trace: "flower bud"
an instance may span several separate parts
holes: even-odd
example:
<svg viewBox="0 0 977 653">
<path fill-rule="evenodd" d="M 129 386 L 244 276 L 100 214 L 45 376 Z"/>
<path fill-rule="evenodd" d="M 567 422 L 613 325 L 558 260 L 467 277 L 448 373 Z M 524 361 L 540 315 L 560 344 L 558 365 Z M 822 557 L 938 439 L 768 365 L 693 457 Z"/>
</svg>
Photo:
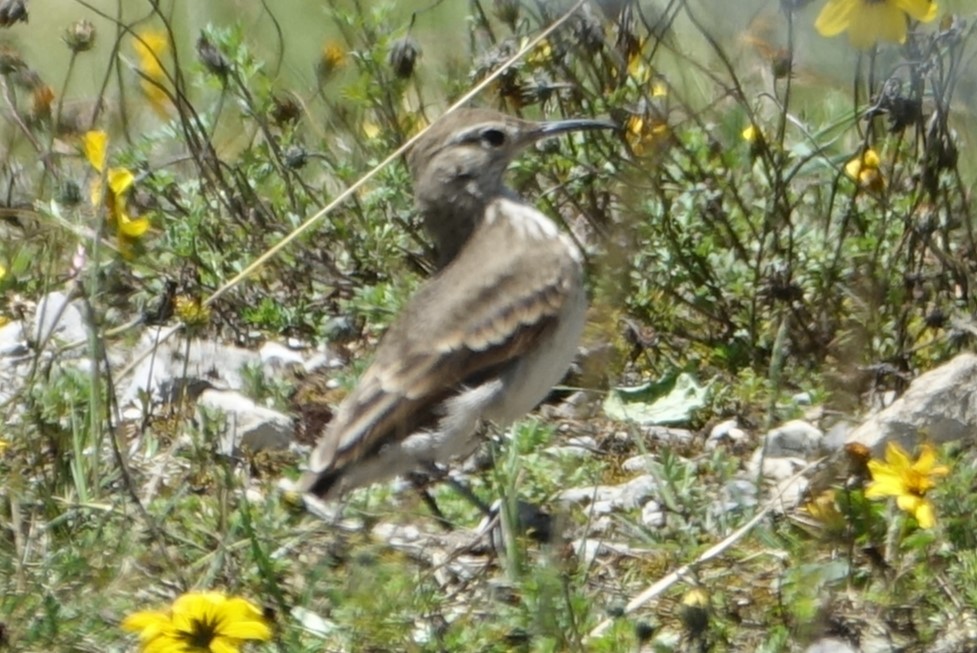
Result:
<svg viewBox="0 0 977 653">
<path fill-rule="evenodd" d="M 219 77 L 225 78 L 231 70 L 230 62 L 210 40 L 205 35 L 201 34 L 196 45 L 197 53 L 200 60 L 209 72 Z"/>
<path fill-rule="evenodd" d="M 95 41 L 96 33 L 94 24 L 87 20 L 82 19 L 74 22 L 64 32 L 62 38 L 72 52 L 76 54 L 90 50 L 93 46 Z"/>
</svg>

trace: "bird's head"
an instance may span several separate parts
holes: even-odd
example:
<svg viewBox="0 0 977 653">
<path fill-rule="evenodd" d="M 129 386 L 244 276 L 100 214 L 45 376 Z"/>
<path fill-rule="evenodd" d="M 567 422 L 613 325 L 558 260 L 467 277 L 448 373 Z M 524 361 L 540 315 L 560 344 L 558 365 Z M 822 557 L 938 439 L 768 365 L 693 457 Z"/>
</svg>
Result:
<svg viewBox="0 0 977 653">
<path fill-rule="evenodd" d="M 416 202 L 429 232 L 436 240 L 443 259 L 452 257 L 473 229 L 489 201 L 505 192 L 503 178 L 506 168 L 523 149 L 539 140 L 571 131 L 594 129 L 615 129 L 618 125 L 604 120 L 579 119 L 539 122 L 524 120 L 487 109 L 460 109 L 441 118 L 419 139 L 407 156 L 413 179 Z"/>
</svg>

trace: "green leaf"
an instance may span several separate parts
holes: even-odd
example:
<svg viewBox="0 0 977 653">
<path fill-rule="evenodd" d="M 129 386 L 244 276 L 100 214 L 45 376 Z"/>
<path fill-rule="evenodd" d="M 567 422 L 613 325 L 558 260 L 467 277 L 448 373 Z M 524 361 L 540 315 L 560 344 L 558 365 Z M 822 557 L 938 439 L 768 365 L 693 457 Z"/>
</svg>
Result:
<svg viewBox="0 0 977 653">
<path fill-rule="evenodd" d="M 641 424 L 657 424 L 662 425 L 687 423 L 696 410 L 704 407 L 707 403 L 712 384 L 699 385 L 692 376 L 686 373 L 682 373 L 677 376 L 667 377 L 659 381 L 628 388 L 620 387 L 613 389 L 603 403 L 603 409 L 606 415 L 616 420 L 633 422 Z"/>
</svg>

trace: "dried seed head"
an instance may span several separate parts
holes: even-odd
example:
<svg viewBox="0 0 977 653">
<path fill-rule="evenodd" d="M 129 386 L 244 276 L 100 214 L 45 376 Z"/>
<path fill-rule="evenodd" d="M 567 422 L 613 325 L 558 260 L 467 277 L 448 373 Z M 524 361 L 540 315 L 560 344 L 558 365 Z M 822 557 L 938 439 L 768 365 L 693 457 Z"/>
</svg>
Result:
<svg viewBox="0 0 977 653">
<path fill-rule="evenodd" d="M 304 148 L 293 145 L 286 149 L 284 153 L 284 160 L 286 165 L 290 168 L 295 169 L 299 169 L 305 166 L 308 160 L 308 155 Z"/>
<path fill-rule="evenodd" d="M 212 310 L 197 297 L 185 294 L 176 296 L 174 303 L 174 312 L 176 316 L 182 323 L 188 327 L 202 327 L 209 323 L 212 316 Z"/>
<path fill-rule="evenodd" d="M 573 32 L 575 37 L 584 50 L 592 54 L 599 52 L 603 46 L 605 39 L 603 26 L 599 18 L 591 12 L 581 13 L 576 23 L 573 26 Z"/>
<path fill-rule="evenodd" d="M 28 13 L 26 7 L 26 0 L 0 0 L 0 26 L 4 27 L 8 27 L 19 21 L 27 22 L 28 18 Z"/>
<path fill-rule="evenodd" d="M 217 76 L 225 79 L 231 70 L 230 62 L 220 51 L 204 34 L 201 34 L 196 45 L 197 53 L 200 60 L 208 71 Z"/>
<path fill-rule="evenodd" d="M 70 25 L 65 31 L 62 38 L 72 52 L 76 54 L 90 50 L 94 45 L 96 34 L 95 25 L 91 22 L 85 19 L 76 21 Z"/>
<path fill-rule="evenodd" d="M 420 47 L 416 41 L 408 35 L 393 42 L 390 47 L 388 54 L 388 62 L 397 77 L 404 79 L 411 77 L 414 71 L 416 62 L 421 53 Z"/>
<path fill-rule="evenodd" d="M 270 115 L 277 126 L 282 127 L 286 125 L 297 123 L 301 116 L 301 108 L 297 102 L 290 97 L 274 96 Z"/>
</svg>

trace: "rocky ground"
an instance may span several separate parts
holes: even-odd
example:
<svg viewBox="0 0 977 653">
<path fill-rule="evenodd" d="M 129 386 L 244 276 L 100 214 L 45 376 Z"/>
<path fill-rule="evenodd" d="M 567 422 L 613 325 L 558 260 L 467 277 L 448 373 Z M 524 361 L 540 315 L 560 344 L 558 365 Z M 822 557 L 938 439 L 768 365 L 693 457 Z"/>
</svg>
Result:
<svg viewBox="0 0 977 653">
<path fill-rule="evenodd" d="M 477 526 L 444 529 L 435 519 L 365 518 L 352 508 L 343 513 L 306 499 L 310 519 L 324 519 L 350 533 L 363 533 L 432 571 L 446 593 L 463 588 L 467 610 L 477 594 L 490 606 L 506 589 L 505 573 L 485 576 L 486 560 L 507 558 L 507 529 L 518 529 L 532 541 L 559 545 L 554 550 L 590 571 L 588 583 L 606 588 L 607 617 L 594 624 L 588 637 L 595 641 L 619 620 L 654 609 L 676 583 L 707 587 L 723 577 L 717 562 L 761 521 L 780 520 L 821 528 L 804 505 L 827 489 L 844 483 L 862 456 L 882 457 L 887 443 L 896 441 L 911 451 L 922 440 L 938 445 L 968 441 L 977 430 L 977 356 L 964 354 L 913 380 L 903 395 L 879 397 L 877 408 L 858 421 L 847 421 L 820 408 L 804 393 L 791 398 L 797 418 L 760 430 L 734 415 L 712 421 L 706 428 L 691 431 L 682 425 L 708 401 L 708 390 L 685 378 L 654 399 L 632 387 L 606 393 L 576 391 L 543 406 L 539 415 L 554 431 L 532 455 L 573 468 L 599 464 L 601 482 L 553 488 L 543 497 L 520 498 L 507 512 L 498 501 Z M 147 447 L 142 439 L 159 437 L 160 428 L 145 428 L 174 405 L 187 400 L 194 406 L 180 420 L 216 424 L 215 450 L 228 457 L 282 456 L 281 474 L 293 474 L 341 393 L 339 377 L 349 362 L 327 347 L 313 349 L 296 342 L 267 342 L 255 351 L 204 340 L 187 341 L 172 327 L 135 326 L 132 336 L 109 343 L 105 356 L 111 369 L 119 422 L 141 499 L 147 503 L 167 485 L 179 448 L 189 446 L 189 429 L 176 424 L 164 445 Z M 101 364 L 91 358 L 84 304 L 55 291 L 40 301 L 31 313 L 0 328 L 0 397 L 9 425 L 25 418 L 22 396 L 40 368 L 89 371 Z M 907 651 L 907 637 L 867 616 L 847 615 L 849 635 L 839 626 L 797 642 L 796 651 Z M 695 555 L 658 557 L 648 547 L 648 533 L 680 531 L 695 521 L 727 525 Z M 738 604 L 745 622 L 762 629 L 763 616 L 755 613 L 757 583 L 769 583 L 761 592 L 775 591 L 776 579 L 756 580 L 770 569 L 761 567 L 730 579 L 725 605 Z M 690 595 L 665 613 L 675 615 L 673 624 L 659 614 L 653 642 L 676 643 L 695 636 L 696 600 Z M 705 497 L 700 514 L 684 514 L 669 465 L 690 465 Z M 247 396 L 255 378 L 289 380 L 291 404 L 276 408 Z M 509 444 L 494 448 L 496 462 L 477 457 L 457 469 L 456 480 L 474 484 L 487 467 L 505 465 L 506 447 L 519 448 L 512 433 L 498 436 Z M 935 651 L 975 650 L 977 636 L 973 628 L 948 632 Z M 296 607 L 295 615 L 313 630 L 329 631 L 336 625 Z M 275 485 L 256 477 L 246 488 L 255 501 L 277 492 Z M 394 482 L 388 500 L 398 505 L 414 494 L 408 483 Z M 720 458 L 729 473 L 701 474 Z M 655 570 L 635 577 L 636 561 Z"/>
</svg>

